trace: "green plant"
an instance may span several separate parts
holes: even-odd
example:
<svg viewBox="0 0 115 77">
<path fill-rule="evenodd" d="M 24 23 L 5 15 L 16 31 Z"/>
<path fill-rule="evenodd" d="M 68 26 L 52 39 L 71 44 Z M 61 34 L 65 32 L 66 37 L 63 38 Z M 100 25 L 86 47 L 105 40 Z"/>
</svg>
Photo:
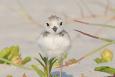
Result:
<svg viewBox="0 0 115 77">
<path fill-rule="evenodd" d="M 96 67 L 95 70 L 96 71 L 104 72 L 110 74 L 114 75 L 112 76 L 107 76 L 110 77 L 115 77 L 115 68 L 114 68 L 107 66 L 98 66 L 100 67 Z"/>
<path fill-rule="evenodd" d="M 13 64 L 11 63 L 15 64 L 19 64 L 23 65 L 27 63 L 31 60 L 31 57 L 28 57 L 28 56 L 23 59 L 21 57 L 20 50 L 19 46 L 18 46 L 12 45 L 14 46 L 7 47 L 1 50 L 0 53 L 0 64 Z"/>
<path fill-rule="evenodd" d="M 104 49 L 101 53 L 101 57 L 95 59 L 95 61 L 97 64 L 102 63 L 104 63 L 112 61 L 113 57 L 113 54 L 111 50 L 109 49 Z"/>
<path fill-rule="evenodd" d="M 51 73 L 52 69 L 52 68 L 54 64 L 57 60 L 55 57 L 49 59 L 48 57 L 45 57 L 40 54 L 39 53 L 40 59 L 36 58 L 35 58 L 37 62 L 41 65 L 42 68 L 41 68 L 36 65 L 32 65 L 33 70 L 36 71 L 37 74 L 41 77 L 53 77 Z M 57 77 L 56 75 L 55 77 Z"/>
<path fill-rule="evenodd" d="M 14 77 L 12 75 L 8 75 L 5 77 Z"/>
</svg>

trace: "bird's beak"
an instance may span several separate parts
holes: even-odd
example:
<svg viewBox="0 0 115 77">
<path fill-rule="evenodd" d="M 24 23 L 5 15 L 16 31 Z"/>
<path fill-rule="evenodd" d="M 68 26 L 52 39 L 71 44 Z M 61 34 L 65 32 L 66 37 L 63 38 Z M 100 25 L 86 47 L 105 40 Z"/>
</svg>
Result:
<svg viewBox="0 0 115 77">
<path fill-rule="evenodd" d="M 57 27 L 55 25 L 52 29 L 56 32 L 57 31 Z"/>
</svg>

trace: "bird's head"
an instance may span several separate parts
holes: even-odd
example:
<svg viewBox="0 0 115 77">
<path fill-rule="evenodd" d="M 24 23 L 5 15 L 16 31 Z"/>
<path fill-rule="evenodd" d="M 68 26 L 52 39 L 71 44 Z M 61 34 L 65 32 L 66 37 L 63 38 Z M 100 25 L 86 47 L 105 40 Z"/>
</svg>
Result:
<svg viewBox="0 0 115 77">
<path fill-rule="evenodd" d="M 55 34 L 60 33 L 63 29 L 63 25 L 62 27 L 63 24 L 62 19 L 54 15 L 50 15 L 52 16 L 48 17 L 48 20 L 45 24 L 45 30 L 51 33 Z"/>
</svg>

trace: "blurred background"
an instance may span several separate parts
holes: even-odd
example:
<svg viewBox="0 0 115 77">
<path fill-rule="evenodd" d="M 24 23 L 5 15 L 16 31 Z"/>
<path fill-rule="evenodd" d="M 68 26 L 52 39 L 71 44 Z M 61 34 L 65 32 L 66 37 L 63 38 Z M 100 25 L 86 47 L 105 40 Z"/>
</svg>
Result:
<svg viewBox="0 0 115 77">
<path fill-rule="evenodd" d="M 96 48 L 97 48 L 105 43 L 105 42 L 89 37 L 83 35 L 73 30 L 75 29 L 80 30 L 93 35 L 106 38 L 115 39 L 115 0 L 0 0 L 0 49 L 1 49 L 8 46 L 15 45 L 19 45 L 21 50 L 22 58 L 26 55 L 32 56 L 33 57 L 38 56 L 36 53 L 40 52 L 40 49 L 38 48 L 36 40 L 38 37 L 43 28 L 44 21 L 51 15 L 56 15 L 60 17 L 65 21 L 64 26 L 65 28 L 69 33 L 73 42 L 71 48 L 68 52 L 68 58 L 73 58 L 77 59 Z M 99 57 L 99 52 L 86 58 L 79 63 L 73 65 L 69 67 L 65 67 L 64 70 L 65 74 L 64 77 L 102 77 L 107 76 L 107 74 L 99 72 L 94 71 L 95 66 L 99 66 L 94 61 L 94 60 L 98 55 Z M 17 68 L 6 66 L 8 67 L 4 67 L 0 65 L 0 77 L 6 77 L 7 74 L 11 74 L 15 77 L 22 77 L 22 73 L 26 73 L 28 77 L 38 77 L 35 72 Z M 113 61 L 102 65 L 109 65 L 115 67 L 115 59 L 114 57 Z M 115 51 L 115 45 L 110 45 L 112 46 L 105 47 L 112 50 L 113 51 Z M 34 59 L 31 63 L 35 63 Z M 106 26 L 111 26 L 111 28 Z M 76 22 L 73 20 L 77 20 Z"/>
</svg>

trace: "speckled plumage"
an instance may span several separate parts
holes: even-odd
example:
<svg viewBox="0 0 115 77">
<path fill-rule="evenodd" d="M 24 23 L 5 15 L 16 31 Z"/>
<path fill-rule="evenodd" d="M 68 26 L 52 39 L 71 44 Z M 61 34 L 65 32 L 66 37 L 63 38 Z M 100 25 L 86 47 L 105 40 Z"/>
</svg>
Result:
<svg viewBox="0 0 115 77">
<path fill-rule="evenodd" d="M 65 52 L 70 48 L 71 44 L 70 36 L 69 36 L 68 32 L 65 31 L 62 26 L 59 25 L 58 21 L 63 22 L 59 20 L 61 19 L 60 18 L 56 16 L 51 17 L 49 18 L 50 24 L 49 24 L 51 29 L 48 30 L 52 30 L 52 31 L 48 31 L 47 28 L 45 29 L 44 30 L 40 35 L 38 39 L 38 43 L 40 48 L 45 54 L 46 55 L 49 57 L 58 57 L 62 56 L 64 52 Z M 52 26 L 56 26 L 58 28 L 57 31 L 57 32 L 53 32 L 52 28 Z M 59 27 L 61 29 L 58 31 Z M 54 22 L 53 20 L 54 18 Z M 49 28 L 49 26 L 47 27 Z"/>
</svg>

